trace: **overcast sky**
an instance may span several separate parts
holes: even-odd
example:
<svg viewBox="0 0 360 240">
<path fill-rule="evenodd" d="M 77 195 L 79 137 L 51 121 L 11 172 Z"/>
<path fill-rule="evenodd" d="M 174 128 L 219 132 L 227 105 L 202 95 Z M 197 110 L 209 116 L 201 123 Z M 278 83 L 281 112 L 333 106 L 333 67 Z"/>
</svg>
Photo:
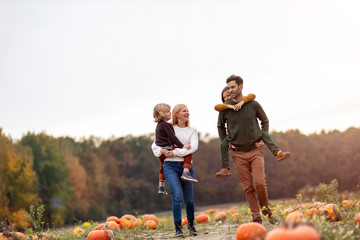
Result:
<svg viewBox="0 0 360 240">
<path fill-rule="evenodd" d="M 220 93 L 228 76 L 235 73 L 244 79 L 244 93 L 255 93 L 257 101 L 262 105 L 270 120 L 270 131 L 285 131 L 289 129 L 298 129 L 305 134 L 335 129 L 344 130 L 351 126 L 360 127 L 360 0 L 239 0 L 235 1 L 185 0 L 108 1 L 104 0 L 38 0 L 0 0 L 0 127 L 6 135 L 18 140 L 29 131 L 37 133 L 44 131 L 54 136 L 88 137 L 92 135 L 104 138 L 153 133 L 155 128 L 152 115 L 153 106 L 162 101 L 173 106 L 183 102 L 189 108 L 191 125 L 202 133 L 217 137 L 217 113 L 212 107 L 220 102 Z"/>
</svg>

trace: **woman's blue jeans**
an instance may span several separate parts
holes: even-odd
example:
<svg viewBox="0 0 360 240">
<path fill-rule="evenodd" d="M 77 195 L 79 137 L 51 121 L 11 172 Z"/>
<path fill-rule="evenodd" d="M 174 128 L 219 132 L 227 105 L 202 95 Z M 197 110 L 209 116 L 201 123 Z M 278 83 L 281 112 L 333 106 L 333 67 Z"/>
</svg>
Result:
<svg viewBox="0 0 360 240">
<path fill-rule="evenodd" d="M 181 180 L 180 178 L 183 172 L 183 162 L 164 161 L 163 168 L 164 168 L 165 178 L 170 188 L 172 196 L 172 206 L 174 222 L 182 221 L 181 214 L 181 208 L 182 196 L 184 197 L 185 207 L 188 220 L 194 220 L 194 211 L 193 188 L 193 183 L 186 181 Z M 190 174 L 194 177 L 193 165 L 190 170 Z"/>
</svg>

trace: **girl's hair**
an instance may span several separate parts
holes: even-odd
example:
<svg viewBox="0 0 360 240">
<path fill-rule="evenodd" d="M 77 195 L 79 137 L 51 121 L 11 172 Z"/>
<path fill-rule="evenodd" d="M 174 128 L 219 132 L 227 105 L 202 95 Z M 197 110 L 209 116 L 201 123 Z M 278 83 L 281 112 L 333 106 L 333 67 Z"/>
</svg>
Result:
<svg viewBox="0 0 360 240">
<path fill-rule="evenodd" d="M 225 100 L 223 96 L 223 93 L 227 91 L 228 91 L 228 87 L 227 86 L 225 87 L 224 88 L 221 93 L 221 99 L 224 104 Z"/>
<path fill-rule="evenodd" d="M 171 106 L 165 103 L 160 103 L 156 105 L 153 110 L 153 115 L 155 123 L 156 122 L 160 122 L 158 121 L 164 120 L 165 115 L 165 111 L 166 111 L 170 110 Z"/>
<path fill-rule="evenodd" d="M 176 125 L 178 122 L 178 116 L 177 118 L 176 114 L 181 111 L 182 108 L 187 107 L 185 104 L 178 104 L 173 108 L 172 115 L 172 125 Z M 185 124 L 186 127 L 189 127 L 189 122 L 188 120 Z"/>
</svg>

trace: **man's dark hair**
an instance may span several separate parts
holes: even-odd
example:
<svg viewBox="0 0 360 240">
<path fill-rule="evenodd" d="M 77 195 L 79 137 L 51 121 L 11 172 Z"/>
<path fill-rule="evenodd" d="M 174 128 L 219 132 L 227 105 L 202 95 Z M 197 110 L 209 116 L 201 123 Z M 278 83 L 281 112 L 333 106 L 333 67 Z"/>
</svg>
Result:
<svg viewBox="0 0 360 240">
<path fill-rule="evenodd" d="M 233 74 L 232 76 L 231 74 L 231 76 L 227 78 L 226 83 L 228 83 L 232 81 L 234 81 L 238 84 L 237 85 L 243 84 L 243 79 L 239 76 Z"/>
</svg>

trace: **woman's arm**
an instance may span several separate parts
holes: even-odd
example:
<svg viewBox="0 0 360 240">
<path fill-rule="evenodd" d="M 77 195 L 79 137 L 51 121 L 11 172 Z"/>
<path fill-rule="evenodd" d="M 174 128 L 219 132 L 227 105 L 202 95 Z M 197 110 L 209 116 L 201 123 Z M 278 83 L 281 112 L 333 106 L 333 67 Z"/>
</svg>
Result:
<svg viewBox="0 0 360 240">
<path fill-rule="evenodd" d="M 174 156 L 179 157 L 183 157 L 190 154 L 194 153 L 198 148 L 199 141 L 198 137 L 198 133 L 196 129 L 193 129 L 190 136 L 189 137 L 189 144 L 191 147 L 191 149 L 181 148 L 177 148 L 173 150 Z"/>
<path fill-rule="evenodd" d="M 160 157 L 162 153 L 161 154 L 161 150 L 162 148 L 156 145 L 155 142 L 155 140 L 151 146 L 153 153 L 156 157 Z"/>
</svg>

